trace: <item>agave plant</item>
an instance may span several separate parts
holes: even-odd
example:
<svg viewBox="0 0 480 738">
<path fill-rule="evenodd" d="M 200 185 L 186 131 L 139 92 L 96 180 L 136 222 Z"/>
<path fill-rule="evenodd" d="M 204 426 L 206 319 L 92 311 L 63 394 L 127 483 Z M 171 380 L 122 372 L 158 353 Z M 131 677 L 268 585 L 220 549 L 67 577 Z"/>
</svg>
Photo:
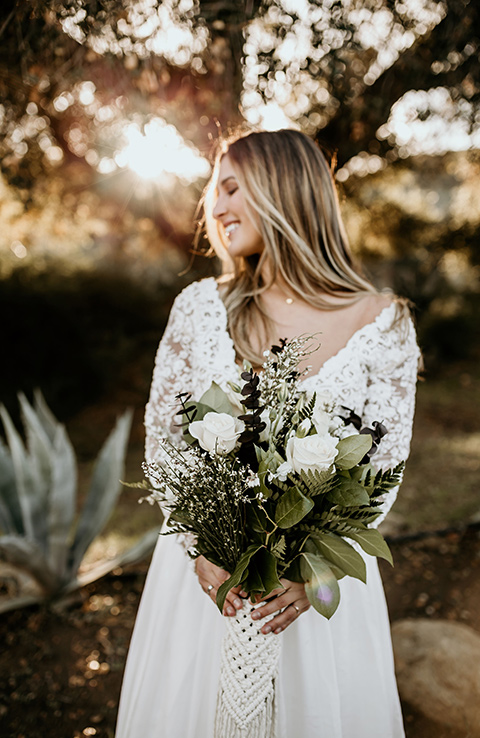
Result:
<svg viewBox="0 0 480 738">
<path fill-rule="evenodd" d="M 121 416 L 101 449 L 96 461 L 88 494 L 80 514 L 76 517 L 77 466 L 74 450 L 64 427 L 53 416 L 40 392 L 36 390 L 32 406 L 23 394 L 19 395 L 26 440 L 25 444 L 4 407 L 0 405 L 0 415 L 4 426 L 8 447 L 0 441 L 0 532 L 0 558 L 16 570 L 24 570 L 37 585 L 35 594 L 9 599 L 0 604 L 0 612 L 42 601 L 58 601 L 85 584 L 95 580 L 117 567 L 141 560 L 152 550 L 158 535 L 158 528 L 151 530 L 132 548 L 112 560 L 103 561 L 83 576 L 79 576 L 78 570 L 87 549 L 105 525 L 116 503 L 121 487 L 125 454 L 131 423 L 132 413 L 128 410 Z"/>
</svg>

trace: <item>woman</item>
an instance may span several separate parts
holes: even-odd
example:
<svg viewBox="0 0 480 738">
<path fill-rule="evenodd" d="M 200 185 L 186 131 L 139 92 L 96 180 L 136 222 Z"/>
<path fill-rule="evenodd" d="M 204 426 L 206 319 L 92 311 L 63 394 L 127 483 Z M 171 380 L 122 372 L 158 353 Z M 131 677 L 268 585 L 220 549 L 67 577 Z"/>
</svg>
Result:
<svg viewBox="0 0 480 738">
<path fill-rule="evenodd" d="M 401 305 L 376 290 L 353 263 L 339 212 L 337 198 L 329 167 L 317 146 L 298 131 L 257 132 L 232 140 L 219 154 L 205 200 L 207 233 L 223 264 L 224 277 L 218 281 L 210 278 L 188 286 L 176 299 L 158 354 L 146 416 L 146 460 L 161 459 L 160 435 L 178 442 L 181 437 L 174 421 L 175 395 L 184 390 L 199 398 L 213 379 L 226 389 L 228 380 L 237 380 L 239 358 L 248 358 L 254 366 L 261 366 L 263 351 L 277 341 L 307 333 L 321 333 L 321 348 L 309 357 L 312 368 L 303 382 L 303 389 L 329 391 L 334 398 L 362 416 L 365 425 L 379 419 L 389 428 L 374 463 L 389 468 L 409 454 L 418 354 L 412 322 Z M 276 738 L 399 738 L 404 735 L 394 673 L 388 616 L 376 559 L 367 558 L 367 585 L 348 577 L 341 581 L 341 606 L 329 622 L 310 609 L 303 585 L 284 580 L 274 602 L 267 602 L 251 616 L 260 620 L 262 632 L 282 638 L 280 666 L 276 686 L 277 711 Z M 224 618 L 215 606 L 216 589 L 228 575 L 201 557 L 193 563 L 185 553 L 188 542 L 161 536 L 149 573 L 128 658 L 120 708 L 117 738 L 212 738 Z M 245 593 L 232 591 L 226 599 L 224 617 L 234 615 Z M 396 494 L 390 493 L 382 511 L 385 516 Z"/>
</svg>

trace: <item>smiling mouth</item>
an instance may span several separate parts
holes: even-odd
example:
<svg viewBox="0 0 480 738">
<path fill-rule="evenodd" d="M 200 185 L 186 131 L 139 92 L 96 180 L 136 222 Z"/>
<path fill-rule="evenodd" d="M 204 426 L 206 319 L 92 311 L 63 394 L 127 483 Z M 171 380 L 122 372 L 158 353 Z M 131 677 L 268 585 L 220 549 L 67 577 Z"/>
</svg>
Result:
<svg viewBox="0 0 480 738">
<path fill-rule="evenodd" d="M 233 233 L 233 232 L 237 230 L 240 224 L 237 222 L 233 223 L 231 223 L 227 225 L 224 229 L 227 236 L 230 238 Z"/>
</svg>

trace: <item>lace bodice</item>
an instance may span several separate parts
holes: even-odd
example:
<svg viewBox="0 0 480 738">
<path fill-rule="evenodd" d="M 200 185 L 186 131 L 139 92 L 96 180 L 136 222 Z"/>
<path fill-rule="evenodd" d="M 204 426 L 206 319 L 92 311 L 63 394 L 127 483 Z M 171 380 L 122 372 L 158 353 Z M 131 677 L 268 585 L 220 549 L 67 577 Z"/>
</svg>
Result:
<svg viewBox="0 0 480 738">
<path fill-rule="evenodd" d="M 325 362 L 318 372 L 305 378 L 302 383 L 304 390 L 329 390 L 335 401 L 352 409 L 369 425 L 375 420 L 383 422 L 388 431 L 372 461 L 379 468 L 391 467 L 408 456 L 411 437 L 419 351 L 411 318 L 396 319 L 397 306 L 393 303 L 381 311 L 376 320 L 359 329 L 341 350 Z M 174 415 L 178 406 L 175 396 L 181 392 L 189 392 L 198 399 L 208 388 L 213 380 L 225 389 L 229 380 L 238 382 L 238 370 L 233 342 L 227 330 L 227 314 L 214 279 L 209 278 L 191 284 L 180 293 L 174 303 L 166 329 L 157 353 L 151 392 L 145 415 L 147 461 L 161 460 L 162 450 L 157 440 L 165 436 L 175 443 L 181 442 L 181 432 Z M 383 504 L 381 521 L 394 502 L 397 490 L 391 490 Z"/>
</svg>

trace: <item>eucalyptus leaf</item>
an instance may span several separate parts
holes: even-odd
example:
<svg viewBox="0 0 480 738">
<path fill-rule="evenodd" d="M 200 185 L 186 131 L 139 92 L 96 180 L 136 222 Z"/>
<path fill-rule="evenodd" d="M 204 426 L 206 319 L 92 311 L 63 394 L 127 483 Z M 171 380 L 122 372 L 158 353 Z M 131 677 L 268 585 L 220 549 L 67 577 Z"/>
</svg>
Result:
<svg viewBox="0 0 480 738">
<path fill-rule="evenodd" d="M 365 562 L 361 555 L 346 541 L 337 535 L 327 533 L 317 536 L 312 536 L 312 539 L 315 543 L 319 551 L 325 558 L 346 575 L 356 578 L 366 583 L 366 567 Z"/>
<path fill-rule="evenodd" d="M 221 413 L 226 413 L 233 416 L 233 408 L 228 396 L 224 391 L 217 383 L 213 381 L 210 387 L 201 397 L 199 403 L 195 403 L 198 405 L 201 404 L 210 407 L 214 412 Z M 202 419 L 197 416 L 194 420 L 198 420 Z"/>
<path fill-rule="evenodd" d="M 301 570 L 305 583 L 305 591 L 309 601 L 316 611 L 328 619 L 330 619 L 337 609 L 340 601 L 340 591 L 337 579 L 323 557 L 316 555 L 304 552 L 301 555 Z"/>
<path fill-rule="evenodd" d="M 348 532 L 348 537 L 357 542 L 367 554 L 385 559 L 387 561 L 393 566 L 393 560 L 391 552 L 383 537 L 377 529 L 373 528 L 369 528 L 367 529 Z"/>
<path fill-rule="evenodd" d="M 359 464 L 365 455 L 370 449 L 372 445 L 372 439 L 370 435 L 352 435 L 340 440 L 337 446 L 338 453 L 335 459 L 335 466 L 339 469 L 350 469 Z"/>
<path fill-rule="evenodd" d="M 275 521 L 280 528 L 285 529 L 292 527 L 302 520 L 314 506 L 314 502 L 308 498 L 296 487 L 293 487 L 281 496 L 277 504 L 275 512 Z"/>
</svg>

